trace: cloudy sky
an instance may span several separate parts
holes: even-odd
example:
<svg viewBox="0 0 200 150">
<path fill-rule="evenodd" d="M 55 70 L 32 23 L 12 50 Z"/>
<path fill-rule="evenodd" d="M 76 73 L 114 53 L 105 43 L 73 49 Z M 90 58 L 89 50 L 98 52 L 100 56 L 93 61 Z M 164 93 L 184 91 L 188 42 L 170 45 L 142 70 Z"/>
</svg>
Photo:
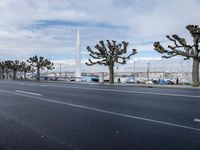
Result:
<svg viewBox="0 0 200 150">
<path fill-rule="evenodd" d="M 138 54 L 133 57 L 133 59 L 128 62 L 130 69 L 133 62 L 141 60 L 145 65 L 148 61 L 155 60 L 160 60 L 160 55 L 154 51 L 152 46 L 155 41 L 160 41 L 164 44 L 168 44 L 168 43 L 164 35 L 176 33 L 185 38 L 191 41 L 189 34 L 185 29 L 185 26 L 189 24 L 195 24 L 200 25 L 200 0 L 0 0 L 0 60 L 14 59 L 25 60 L 31 56 L 36 55 L 43 56 L 52 60 L 58 63 L 73 64 L 74 60 L 76 57 L 76 32 L 78 27 L 80 28 L 82 61 L 83 62 L 87 59 L 88 55 L 86 48 L 86 46 L 95 46 L 99 40 L 116 40 L 120 42 L 124 40 L 130 42 L 129 49 L 135 48 L 138 49 Z"/>
</svg>

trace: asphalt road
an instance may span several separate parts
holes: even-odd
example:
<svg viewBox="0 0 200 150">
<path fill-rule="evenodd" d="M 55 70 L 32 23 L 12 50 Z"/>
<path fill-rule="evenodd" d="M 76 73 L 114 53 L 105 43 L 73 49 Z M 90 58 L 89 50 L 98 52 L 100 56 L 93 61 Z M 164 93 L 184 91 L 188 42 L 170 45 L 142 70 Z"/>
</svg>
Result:
<svg viewBox="0 0 200 150">
<path fill-rule="evenodd" d="M 69 84 L 38 82 L 12 81 L 0 81 L 0 150 L 93 150 L 200 150 L 200 90 L 196 89 L 178 89 L 133 87 L 127 86 L 123 87 L 119 86 L 79 84 Z"/>
</svg>

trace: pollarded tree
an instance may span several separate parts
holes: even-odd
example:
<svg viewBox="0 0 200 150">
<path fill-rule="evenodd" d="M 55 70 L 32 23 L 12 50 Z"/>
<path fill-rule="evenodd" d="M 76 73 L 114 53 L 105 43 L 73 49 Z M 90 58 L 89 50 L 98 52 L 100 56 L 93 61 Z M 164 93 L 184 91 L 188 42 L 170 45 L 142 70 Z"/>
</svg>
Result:
<svg viewBox="0 0 200 150">
<path fill-rule="evenodd" d="M 47 59 L 44 59 L 44 57 L 39 57 L 36 55 L 34 56 L 29 58 L 29 60 L 27 60 L 30 64 L 32 66 L 36 68 L 37 74 L 37 80 L 40 80 L 40 69 L 48 68 L 46 69 L 50 70 L 54 68 L 53 66 L 53 63 Z"/>
<path fill-rule="evenodd" d="M 168 48 L 170 49 L 166 49 L 162 46 L 161 46 L 159 42 L 155 42 L 154 45 L 154 49 L 158 52 L 165 55 L 161 56 L 164 58 L 169 58 L 174 57 L 178 55 L 183 56 L 185 60 L 188 59 L 192 58 L 193 59 L 192 76 L 192 86 L 197 87 L 199 86 L 199 71 L 200 53 L 199 45 L 200 41 L 200 28 L 197 26 L 199 25 L 190 25 L 186 26 L 186 28 L 190 33 L 192 37 L 193 41 L 193 43 L 192 44 L 188 44 L 184 38 L 182 38 L 175 34 L 171 36 L 167 35 L 166 37 L 175 44 L 172 46 L 169 45 Z"/>
<path fill-rule="evenodd" d="M 31 68 L 32 70 L 31 65 L 29 65 L 25 62 L 21 62 L 20 66 L 21 65 L 20 71 L 21 70 L 24 74 L 24 79 L 26 79 L 26 74 L 27 72 L 31 72 Z"/>
<path fill-rule="evenodd" d="M 89 59 L 89 62 L 85 64 L 91 66 L 96 64 L 108 66 L 109 70 L 109 83 L 112 84 L 114 83 L 114 69 L 115 63 L 124 64 L 126 64 L 128 58 L 129 60 L 131 56 L 137 54 L 136 49 L 132 49 L 132 52 L 127 56 L 124 55 L 127 53 L 127 48 L 129 43 L 124 41 L 118 45 L 116 41 L 111 41 L 107 40 L 107 44 L 105 45 L 104 41 L 100 41 L 95 47 L 97 49 L 93 50 L 88 46 L 87 49 L 90 54 L 90 58 L 91 56 L 94 60 Z"/>
<path fill-rule="evenodd" d="M 6 74 L 6 79 L 10 78 L 9 77 L 9 73 L 13 70 L 10 69 L 10 62 L 8 61 L 4 61 L 5 66 L 4 71 Z M 4 78 L 5 78 L 5 77 L 4 76 Z"/>
<path fill-rule="evenodd" d="M 11 69 L 13 73 L 13 80 L 16 80 L 16 75 L 18 70 L 20 70 L 21 66 L 20 61 L 18 60 L 13 61 L 11 60 L 7 60 L 9 61 L 5 61 L 5 63 L 8 69 Z"/>
<path fill-rule="evenodd" d="M 4 79 L 4 74 L 6 66 L 4 61 L 0 62 L 0 69 L 1 73 L 0 74 L 0 79 Z"/>
</svg>

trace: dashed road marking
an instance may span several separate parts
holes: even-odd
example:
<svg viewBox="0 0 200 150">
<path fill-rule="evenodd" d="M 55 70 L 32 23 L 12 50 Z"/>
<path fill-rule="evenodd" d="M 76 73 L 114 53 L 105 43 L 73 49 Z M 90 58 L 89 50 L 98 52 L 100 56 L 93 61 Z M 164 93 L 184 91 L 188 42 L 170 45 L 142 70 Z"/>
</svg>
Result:
<svg viewBox="0 0 200 150">
<path fill-rule="evenodd" d="M 30 92 L 27 91 L 15 90 L 15 92 L 20 93 L 32 95 L 38 96 L 42 96 L 42 94 Z"/>
<path fill-rule="evenodd" d="M 130 90 L 114 89 L 101 88 L 87 87 L 77 87 L 57 85 L 45 84 L 33 84 L 27 83 L 29 84 L 21 83 L 13 83 L 16 84 L 22 84 L 32 86 L 42 86 L 40 87 L 45 86 L 43 87 L 47 86 L 50 87 L 67 88 L 75 89 L 92 90 L 100 91 L 109 92 L 116 92 L 137 94 L 153 95 L 156 96 L 163 96 L 180 97 L 193 98 L 200 99 L 200 95 L 193 95 L 177 94 L 170 93 L 152 92 L 138 91 L 134 90 Z"/>
<path fill-rule="evenodd" d="M 42 87 L 47 87 L 47 85 L 38 85 Z"/>
<path fill-rule="evenodd" d="M 200 124 L 200 119 L 196 118 L 195 117 L 194 122 L 199 122 Z"/>
<path fill-rule="evenodd" d="M 132 115 L 122 113 L 114 112 L 102 109 L 96 108 L 80 105 L 64 102 L 56 100 L 48 99 L 40 97 L 35 97 L 30 95 L 26 95 L 22 93 L 14 93 L 9 91 L 1 90 L 0 88 L 0 92 L 12 94 L 24 97 L 26 97 L 39 100 L 42 101 L 50 102 L 51 103 L 55 103 L 59 104 L 73 107 L 88 110 L 98 112 L 110 115 L 112 115 L 120 117 L 124 117 L 126 118 L 139 120 L 153 123 L 175 127 L 189 130 L 196 131 L 200 132 L 200 128 L 193 127 L 179 124 L 171 123 L 163 121 L 155 120 L 147 118 L 140 117 Z M 26 100 L 28 100 L 27 98 Z"/>
</svg>

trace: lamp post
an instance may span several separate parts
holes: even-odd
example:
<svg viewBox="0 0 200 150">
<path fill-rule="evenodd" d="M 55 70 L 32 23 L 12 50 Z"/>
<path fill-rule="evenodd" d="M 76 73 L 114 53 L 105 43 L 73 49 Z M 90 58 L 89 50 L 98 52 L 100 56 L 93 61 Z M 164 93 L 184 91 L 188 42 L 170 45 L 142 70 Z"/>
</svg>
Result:
<svg viewBox="0 0 200 150">
<path fill-rule="evenodd" d="M 135 71 L 136 63 L 134 59 L 133 64 L 133 77 L 135 77 L 136 69 Z"/>
<path fill-rule="evenodd" d="M 150 63 L 148 61 L 147 66 L 147 74 L 148 80 L 149 82 L 149 78 L 150 68 Z"/>
<path fill-rule="evenodd" d="M 60 78 L 62 75 L 61 64 L 60 65 Z"/>
</svg>

